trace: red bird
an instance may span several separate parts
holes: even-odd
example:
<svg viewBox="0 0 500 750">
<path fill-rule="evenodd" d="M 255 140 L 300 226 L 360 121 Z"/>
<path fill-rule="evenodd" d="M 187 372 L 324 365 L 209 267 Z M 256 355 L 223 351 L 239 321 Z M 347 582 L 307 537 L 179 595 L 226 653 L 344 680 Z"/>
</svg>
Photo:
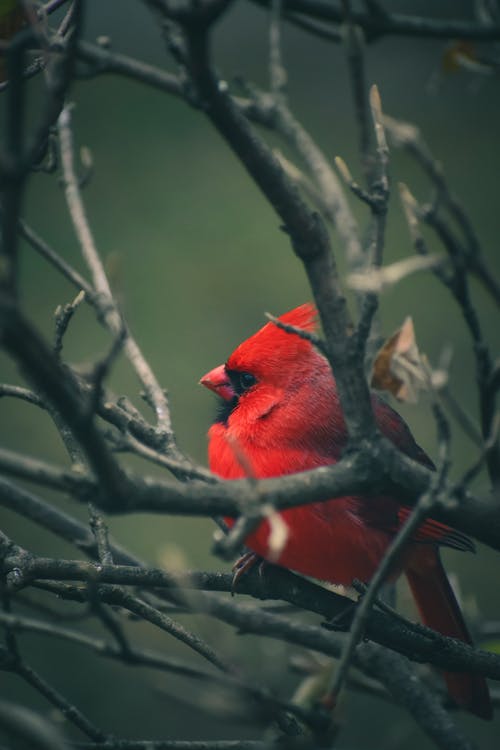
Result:
<svg viewBox="0 0 500 750">
<path fill-rule="evenodd" d="M 273 477 L 307 470 L 337 462 L 347 442 L 347 434 L 335 382 L 329 364 L 309 341 L 269 323 L 236 348 L 225 364 L 210 371 L 199 381 L 222 398 L 223 410 L 209 431 L 209 464 L 212 471 L 225 479 L 242 478 L 250 472 L 257 478 Z M 288 531 L 278 554 L 269 545 L 271 526 L 266 520 L 246 540 L 246 545 L 259 556 L 301 574 L 346 587 L 355 579 L 368 583 L 378 567 L 390 542 L 409 514 L 409 509 L 392 496 L 351 496 L 285 510 L 279 513 Z M 416 532 L 391 580 L 404 571 L 424 623 L 439 632 L 470 644 L 471 640 L 458 604 L 441 563 L 439 547 L 446 546 L 462 550 L 474 550 L 467 536 L 429 518 Z M 483 677 L 462 673 L 444 673 L 449 692 L 457 704 L 483 718 L 491 718 L 492 710 L 487 686 Z M 382 433 L 405 454 L 431 468 L 433 463 L 416 443 L 403 419 L 374 394 L 372 402 L 377 423 Z M 305 304 L 281 316 L 280 321 L 310 332 L 316 329 L 316 311 L 313 305 Z M 231 526 L 235 519 L 227 519 Z"/>
</svg>

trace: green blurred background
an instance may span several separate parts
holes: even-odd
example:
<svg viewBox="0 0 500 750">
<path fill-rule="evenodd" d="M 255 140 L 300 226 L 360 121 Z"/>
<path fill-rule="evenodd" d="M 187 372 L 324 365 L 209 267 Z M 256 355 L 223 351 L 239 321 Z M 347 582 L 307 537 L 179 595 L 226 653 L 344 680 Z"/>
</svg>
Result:
<svg viewBox="0 0 500 750">
<path fill-rule="evenodd" d="M 175 428 L 181 447 L 198 461 L 205 462 L 206 434 L 214 409 L 213 399 L 196 384 L 203 373 L 225 359 L 235 345 L 262 324 L 264 310 L 278 314 L 312 297 L 306 279 L 272 210 L 204 116 L 177 99 L 128 80 L 105 76 L 78 81 L 73 90 L 75 139 L 92 151 L 96 171 L 84 193 L 89 219 L 115 291 L 134 334 L 162 384 L 169 389 Z M 497 75 L 445 74 L 442 64 L 445 43 L 387 37 L 366 49 L 367 81 L 379 86 L 385 113 L 417 124 L 444 167 L 450 184 L 469 212 L 492 269 L 499 271 L 497 241 L 500 110 Z M 176 678 L 110 665 L 67 645 L 27 637 L 22 640 L 33 664 L 105 729 L 129 737 L 228 738 L 259 736 L 252 727 L 242 725 L 211 706 L 193 722 L 193 689 Z M 291 107 L 329 157 L 341 154 L 358 180 L 362 178 L 344 50 L 286 26 L 283 31 Z M 384 334 L 391 334 L 408 314 L 414 318 L 419 345 L 435 364 L 445 345 L 453 346 L 452 390 L 468 412 L 478 413 L 471 347 L 456 305 L 429 274 L 408 278 L 382 297 L 381 320 Z M 175 558 L 188 567 L 220 568 L 225 565 L 211 555 L 211 521 L 143 516 L 109 519 L 115 538 L 154 565 Z M 230 81 L 237 75 L 267 87 L 268 19 L 264 11 L 242 0 L 222 19 L 215 36 L 216 61 L 221 74 Z M 163 67 L 171 67 L 156 24 L 140 2 L 88 2 L 85 37 L 110 36 L 113 49 Z M 350 696 L 344 701 L 342 746 L 364 747 L 376 736 L 383 748 L 424 748 L 430 744 L 406 717 L 376 700 Z M 289 650 L 279 643 L 243 636 L 230 637 L 228 628 L 201 617 L 189 623 L 261 681 L 290 696 L 297 679 L 288 669 Z M 79 270 L 86 274 L 66 211 L 63 194 L 57 179 L 39 173 L 31 180 L 23 213 L 34 228 Z M 482 547 L 476 557 L 446 552 L 447 568 L 458 576 L 469 620 L 499 617 L 498 555 Z M 0 440 L 4 446 L 56 461 L 66 460 L 58 437 L 45 416 L 31 406 L 0 400 Z M 22 247 L 22 294 L 26 309 L 47 335 L 52 337 L 54 309 L 74 297 L 75 291 L 28 247 Z M 394 150 L 391 155 L 392 194 L 385 261 L 400 259 L 413 252 L 397 196 L 396 182 L 404 180 L 422 201 L 430 195 L 426 180 L 408 157 Z M 96 322 L 91 311 L 81 307 L 65 340 L 65 354 L 70 362 L 91 361 L 107 350 L 109 339 Z M 2 528 L 17 541 L 40 554 L 76 556 L 74 550 L 2 509 Z M 435 457 L 435 427 L 427 403 L 401 409 L 421 445 Z M 432 9 L 441 16 L 470 17 L 469 3 L 451 1 L 438 3 L 385 3 L 386 7 L 416 13 Z M 147 645 L 196 661 L 193 655 L 147 625 L 132 625 L 129 630 Z M 484 749 L 497 747 L 499 722 L 485 725 L 468 717 L 458 717 Z M 138 382 L 122 360 L 112 373 L 111 386 L 140 404 Z M 493 347 L 499 341 L 494 309 L 480 288 L 473 287 L 486 335 Z M 458 476 L 474 459 L 474 449 L 457 427 L 453 435 L 454 475 Z M 47 711 L 47 705 L 12 678 L 2 675 L 1 693 Z M 55 494 L 43 493 L 46 498 L 84 519 L 86 510 Z M 0 357 L 1 381 L 22 382 L 11 363 Z M 29 82 L 33 118 L 39 101 L 40 81 Z M 366 224 L 367 212 L 352 199 L 354 213 Z M 342 248 L 333 236 L 336 256 L 343 270 Z M 129 464 L 151 473 L 158 470 L 134 460 Z M 399 604 L 411 612 L 404 587 Z M 486 488 L 486 477 L 479 478 L 478 490 Z M 429 235 L 431 248 L 440 250 Z"/>
</svg>

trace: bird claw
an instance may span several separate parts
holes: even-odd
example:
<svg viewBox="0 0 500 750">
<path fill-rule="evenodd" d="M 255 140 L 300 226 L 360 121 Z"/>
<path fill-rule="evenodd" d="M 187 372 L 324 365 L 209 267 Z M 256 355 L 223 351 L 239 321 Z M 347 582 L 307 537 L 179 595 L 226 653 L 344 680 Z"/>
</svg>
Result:
<svg viewBox="0 0 500 750">
<path fill-rule="evenodd" d="M 231 585 L 231 595 L 234 596 L 236 588 L 240 579 L 253 567 L 259 562 L 259 574 L 262 575 L 263 568 L 266 562 L 253 552 L 249 551 L 242 555 L 235 563 L 232 568 L 233 573 L 233 577 Z"/>
</svg>

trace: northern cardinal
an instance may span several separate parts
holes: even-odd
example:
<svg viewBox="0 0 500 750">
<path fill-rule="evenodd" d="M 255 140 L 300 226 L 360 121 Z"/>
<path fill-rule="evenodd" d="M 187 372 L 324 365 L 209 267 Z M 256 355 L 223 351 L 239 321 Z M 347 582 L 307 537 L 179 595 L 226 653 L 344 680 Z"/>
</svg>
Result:
<svg viewBox="0 0 500 750">
<path fill-rule="evenodd" d="M 207 373 L 200 382 L 222 398 L 222 410 L 209 431 L 209 465 L 213 472 L 226 479 L 242 478 L 250 472 L 257 478 L 274 477 L 336 463 L 347 443 L 347 433 L 333 375 L 327 361 L 308 340 L 279 328 L 270 322 L 236 348 L 225 363 Z M 381 561 L 389 543 L 409 514 L 409 509 L 392 495 L 344 497 L 285 510 L 279 513 L 288 533 L 278 554 L 269 545 L 271 529 L 267 519 L 246 539 L 245 544 L 257 555 L 300 574 L 347 587 L 356 579 L 368 583 Z M 391 581 L 404 571 L 424 623 L 439 632 L 470 644 L 471 640 L 460 609 L 440 560 L 439 546 L 446 546 L 461 550 L 474 550 L 467 536 L 429 518 L 419 528 L 391 576 Z M 483 718 L 491 718 L 492 712 L 488 688 L 483 677 L 462 673 L 444 673 L 449 693 L 458 705 Z M 433 463 L 415 441 L 403 419 L 374 394 L 372 402 L 377 423 L 382 433 L 408 456 L 431 468 Z M 305 304 L 281 316 L 279 321 L 307 331 L 316 329 L 316 311 L 313 305 Z M 227 519 L 230 526 L 235 519 Z"/>
</svg>

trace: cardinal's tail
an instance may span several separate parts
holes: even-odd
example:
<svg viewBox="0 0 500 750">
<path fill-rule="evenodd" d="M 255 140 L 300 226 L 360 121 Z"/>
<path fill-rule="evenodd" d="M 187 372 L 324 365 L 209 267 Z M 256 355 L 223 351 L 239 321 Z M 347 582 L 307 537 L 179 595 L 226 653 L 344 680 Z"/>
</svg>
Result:
<svg viewBox="0 0 500 750">
<path fill-rule="evenodd" d="M 463 616 L 440 559 L 439 552 L 433 545 L 421 545 L 405 570 L 408 581 L 424 624 L 444 635 L 452 637 L 472 645 L 471 639 L 464 621 Z M 458 705 L 484 719 L 492 719 L 492 709 L 488 687 L 484 677 L 474 674 L 454 672 L 444 672 L 443 675 L 450 695 Z"/>
</svg>

